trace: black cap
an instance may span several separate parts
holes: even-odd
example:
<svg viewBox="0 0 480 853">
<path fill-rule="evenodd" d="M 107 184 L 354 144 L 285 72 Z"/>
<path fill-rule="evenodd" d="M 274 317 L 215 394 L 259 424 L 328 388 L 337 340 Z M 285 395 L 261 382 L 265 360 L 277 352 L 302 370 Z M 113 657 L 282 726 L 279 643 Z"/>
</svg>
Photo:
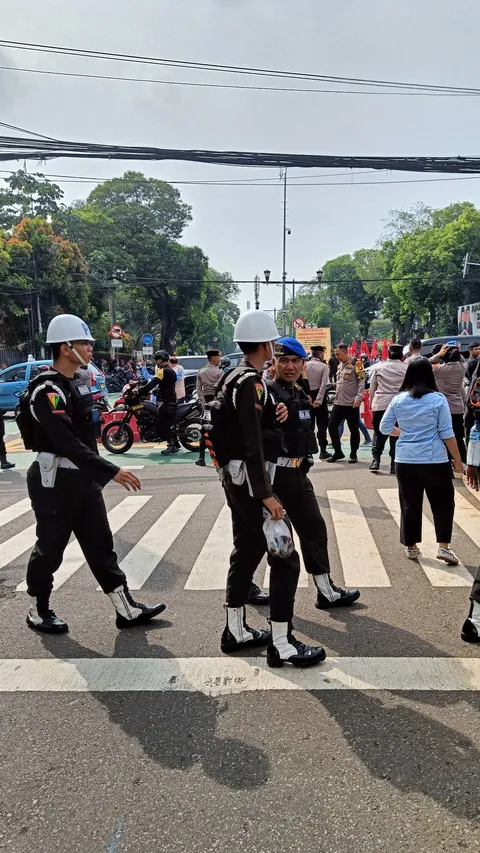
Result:
<svg viewBox="0 0 480 853">
<path fill-rule="evenodd" d="M 205 354 L 209 358 L 213 356 L 217 356 L 220 355 L 220 350 L 218 349 L 208 349 Z"/>
<path fill-rule="evenodd" d="M 312 345 L 309 349 L 313 352 L 317 351 L 321 351 L 325 352 L 326 348 L 325 346 L 319 345 Z"/>
</svg>

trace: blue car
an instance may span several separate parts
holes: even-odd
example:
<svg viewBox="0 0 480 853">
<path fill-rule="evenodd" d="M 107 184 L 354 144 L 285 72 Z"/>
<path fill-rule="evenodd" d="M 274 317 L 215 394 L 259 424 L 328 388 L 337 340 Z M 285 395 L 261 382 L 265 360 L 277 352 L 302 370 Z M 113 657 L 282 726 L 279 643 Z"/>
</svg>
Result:
<svg viewBox="0 0 480 853">
<path fill-rule="evenodd" d="M 1 413 L 13 412 L 18 402 L 18 397 L 27 387 L 30 381 L 40 374 L 42 365 L 52 366 L 51 360 L 43 360 L 20 363 L 0 371 L 0 409 Z M 91 392 L 97 398 L 107 398 L 108 394 L 103 374 L 94 364 L 90 363 L 89 368 L 92 377 Z"/>
</svg>

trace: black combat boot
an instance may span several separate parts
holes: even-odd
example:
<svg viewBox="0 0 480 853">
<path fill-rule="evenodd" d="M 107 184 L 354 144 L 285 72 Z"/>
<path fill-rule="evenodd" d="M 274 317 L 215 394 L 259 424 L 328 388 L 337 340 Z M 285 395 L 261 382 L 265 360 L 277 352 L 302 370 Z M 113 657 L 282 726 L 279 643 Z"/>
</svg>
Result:
<svg viewBox="0 0 480 853">
<path fill-rule="evenodd" d="M 334 449 L 334 452 L 327 461 L 329 463 L 334 463 L 340 460 L 345 459 L 345 454 L 340 450 L 338 450 Z"/>
<path fill-rule="evenodd" d="M 391 459 L 390 468 L 390 475 L 396 475 L 396 467 L 394 459 Z"/>
<path fill-rule="evenodd" d="M 327 609 L 344 606 L 351 606 L 360 596 L 360 591 L 357 589 L 349 589 L 345 590 L 335 585 L 332 581 L 329 575 L 327 573 L 314 576 L 314 581 L 317 588 L 317 597 L 315 605 L 318 609 Z"/>
<path fill-rule="evenodd" d="M 0 468 L 1 470 L 5 470 L 15 468 L 15 463 L 8 462 L 6 456 L 6 454 L 2 454 L 1 456 L 0 454 Z"/>
<path fill-rule="evenodd" d="M 323 647 L 313 647 L 302 643 L 294 637 L 292 624 L 287 622 L 282 623 L 272 621 L 272 639 L 267 649 L 267 664 L 271 667 L 282 667 L 285 662 L 290 663 L 294 666 L 303 668 L 316 665 L 326 659 L 326 654 Z"/>
<path fill-rule="evenodd" d="M 29 596 L 30 606 L 26 619 L 27 625 L 32 629 L 43 633 L 56 634 L 64 633 L 68 631 L 68 624 L 57 617 L 53 610 L 49 609 L 49 596 Z"/>
<path fill-rule="evenodd" d="M 108 594 L 116 611 L 116 627 L 120 629 L 132 627 L 141 624 L 145 624 L 164 611 L 167 606 L 163 603 L 151 606 L 146 605 L 136 602 L 133 598 L 126 584 L 124 586 L 120 586 Z"/>
<path fill-rule="evenodd" d="M 229 653 L 234 652 L 246 647 L 266 646 L 271 640 L 271 632 L 268 630 L 257 630 L 249 627 L 246 621 L 246 614 L 245 607 L 231 607 L 225 606 L 227 618 L 226 625 L 221 638 L 221 650 L 225 653 Z"/>
<path fill-rule="evenodd" d="M 252 582 L 248 596 L 247 601 L 248 604 L 267 605 L 269 602 L 269 595 L 265 592 L 260 589 L 256 584 Z"/>
<path fill-rule="evenodd" d="M 471 643 L 480 643 L 480 603 L 473 600 L 471 600 L 470 610 L 467 618 L 464 623 L 461 634 L 461 637 L 463 641 Z"/>
</svg>

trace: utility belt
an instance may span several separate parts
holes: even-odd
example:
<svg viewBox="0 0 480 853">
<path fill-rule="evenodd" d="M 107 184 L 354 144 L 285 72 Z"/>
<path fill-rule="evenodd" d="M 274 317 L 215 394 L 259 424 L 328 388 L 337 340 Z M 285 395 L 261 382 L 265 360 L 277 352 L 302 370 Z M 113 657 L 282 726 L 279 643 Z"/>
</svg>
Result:
<svg viewBox="0 0 480 853">
<path fill-rule="evenodd" d="M 284 468 L 299 468 L 304 460 L 304 457 L 293 457 L 295 458 L 287 457 L 280 457 L 277 459 L 276 466 Z"/>
<path fill-rule="evenodd" d="M 70 469 L 75 470 L 79 470 L 77 466 L 67 458 L 58 456 L 52 453 L 46 452 L 38 452 L 37 456 L 37 460 L 40 470 L 42 486 L 45 488 L 53 488 L 55 483 L 58 468 Z"/>
</svg>

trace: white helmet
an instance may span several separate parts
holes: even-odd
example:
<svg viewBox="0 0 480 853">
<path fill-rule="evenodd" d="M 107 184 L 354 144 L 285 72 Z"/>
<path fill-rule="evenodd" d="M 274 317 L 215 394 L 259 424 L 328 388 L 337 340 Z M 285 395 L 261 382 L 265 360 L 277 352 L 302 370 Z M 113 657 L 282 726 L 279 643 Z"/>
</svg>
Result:
<svg viewBox="0 0 480 853">
<path fill-rule="evenodd" d="M 236 323 L 234 333 L 234 342 L 257 343 L 269 342 L 278 339 L 280 335 L 272 316 L 264 311 L 258 310 L 250 310 L 241 314 Z"/>
<path fill-rule="evenodd" d="M 69 314 L 59 314 L 50 321 L 47 331 L 46 344 L 65 343 L 75 341 L 82 341 L 86 340 L 94 342 L 94 339 L 87 324 L 77 316 Z"/>
</svg>

